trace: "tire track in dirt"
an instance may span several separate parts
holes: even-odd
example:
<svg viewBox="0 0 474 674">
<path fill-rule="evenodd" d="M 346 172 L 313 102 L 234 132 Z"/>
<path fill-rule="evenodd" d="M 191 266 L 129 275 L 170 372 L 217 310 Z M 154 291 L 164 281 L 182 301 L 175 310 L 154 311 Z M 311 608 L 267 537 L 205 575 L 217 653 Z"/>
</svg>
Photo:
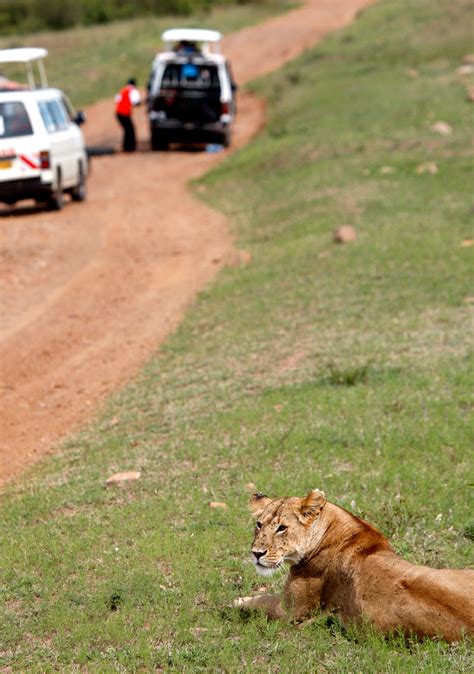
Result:
<svg viewBox="0 0 474 674">
<path fill-rule="evenodd" d="M 154 153 L 147 151 L 147 133 L 144 112 L 140 111 L 136 117 L 142 151 L 132 156 L 116 155 L 94 160 L 87 203 L 68 206 L 61 213 L 45 213 L 32 208 L 0 212 L 0 267 L 2 274 L 0 340 L 1 387 L 0 482 L 4 482 L 51 450 L 64 435 L 91 417 L 104 397 L 132 377 L 179 322 L 198 291 L 214 278 L 219 269 L 236 256 L 224 216 L 195 200 L 187 187 L 188 181 L 203 174 L 227 155 L 186 152 Z M 224 50 L 232 61 L 237 82 L 241 84 L 276 69 L 318 41 L 322 36 L 351 22 L 358 11 L 374 0 L 310 0 L 297 10 L 225 37 Z M 246 144 L 261 130 L 265 120 L 264 102 L 242 91 L 239 97 L 239 112 L 235 130 L 233 151 Z M 114 122 L 112 101 L 100 101 L 88 110 L 87 143 L 117 144 L 120 134 Z"/>
</svg>

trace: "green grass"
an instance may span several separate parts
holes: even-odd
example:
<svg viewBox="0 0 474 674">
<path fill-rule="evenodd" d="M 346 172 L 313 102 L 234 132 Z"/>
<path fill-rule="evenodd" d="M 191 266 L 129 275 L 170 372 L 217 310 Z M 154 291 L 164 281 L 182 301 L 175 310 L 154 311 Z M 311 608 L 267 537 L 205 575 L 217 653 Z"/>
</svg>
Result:
<svg viewBox="0 0 474 674">
<path fill-rule="evenodd" d="M 147 17 L 90 27 L 80 27 L 66 30 L 31 34 L 26 36 L 0 37 L 0 49 L 27 46 L 46 47 L 50 53 L 46 63 L 50 83 L 64 90 L 75 106 L 86 106 L 98 99 L 114 95 L 128 77 L 135 76 L 140 86 L 145 87 L 148 78 L 153 57 L 162 48 L 161 33 L 169 27 L 203 26 L 220 30 L 225 34 L 238 30 L 249 24 L 257 23 L 277 13 L 285 11 L 299 3 L 288 0 L 266 0 L 256 5 L 246 4 L 197 13 L 190 17 Z M 11 77 L 23 77 L 23 70 L 7 66 L 2 69 Z"/>
<path fill-rule="evenodd" d="M 331 499 L 365 517 L 390 537 L 396 549 L 410 561 L 437 566 L 472 565 L 472 351 L 472 248 L 459 245 L 472 237 L 471 152 L 468 141 L 472 112 L 455 69 L 471 47 L 467 1 L 385 0 L 363 13 L 359 21 L 254 88 L 269 98 L 270 125 L 262 137 L 227 160 L 196 186 L 198 195 L 228 212 L 239 246 L 251 250 L 253 260 L 244 268 L 226 270 L 200 297 L 182 324 L 133 384 L 112 399 L 100 419 L 65 444 L 63 451 L 12 486 L 2 505 L 0 665 L 16 671 L 317 672 L 469 672 L 474 666 L 468 642 L 450 646 L 438 641 L 417 642 L 346 631 L 324 617 L 300 629 L 241 614 L 230 607 L 234 597 L 251 594 L 262 584 L 247 561 L 252 527 L 243 486 L 250 481 L 270 495 L 300 495 L 317 486 Z M 106 489 L 104 481 L 114 471 L 141 468 L 143 478 L 126 488 Z M 332 243 L 331 231 L 342 223 L 356 227 L 358 241 L 341 247 Z M 429 129 L 437 119 L 451 123 L 454 133 L 443 138 Z M 439 166 L 436 175 L 417 173 L 416 167 L 429 160 Z M 210 501 L 225 501 L 228 509 L 210 509 Z M 280 576 L 267 583 L 276 589 L 284 582 Z M 406 70 L 417 68 L 416 80 Z"/>
</svg>

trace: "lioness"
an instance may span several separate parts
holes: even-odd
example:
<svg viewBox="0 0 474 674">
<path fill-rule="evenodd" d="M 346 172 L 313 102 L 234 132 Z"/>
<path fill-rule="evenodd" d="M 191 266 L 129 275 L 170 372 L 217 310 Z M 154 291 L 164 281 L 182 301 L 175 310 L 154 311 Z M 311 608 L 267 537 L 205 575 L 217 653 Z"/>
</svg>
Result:
<svg viewBox="0 0 474 674">
<path fill-rule="evenodd" d="M 338 614 L 343 622 L 367 620 L 382 631 L 400 630 L 420 636 L 441 637 L 449 641 L 457 640 L 465 634 L 474 635 L 474 570 L 434 569 L 409 563 L 396 555 L 387 539 L 368 523 L 340 507 L 327 501 L 323 492 L 316 489 L 303 498 L 293 497 L 272 499 L 262 494 L 253 494 L 250 505 L 257 519 L 251 557 L 258 573 L 267 577 L 288 561 L 290 568 L 281 603 L 279 596 L 266 594 L 238 599 L 236 606 L 263 609 L 270 618 L 281 618 L 288 612 L 294 619 L 301 619 L 316 609 L 326 609 Z"/>
</svg>

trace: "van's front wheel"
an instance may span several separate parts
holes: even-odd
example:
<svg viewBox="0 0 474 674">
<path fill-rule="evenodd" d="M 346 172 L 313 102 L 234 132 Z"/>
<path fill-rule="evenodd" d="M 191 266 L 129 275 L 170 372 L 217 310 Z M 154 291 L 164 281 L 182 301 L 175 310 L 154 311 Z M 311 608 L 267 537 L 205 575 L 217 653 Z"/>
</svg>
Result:
<svg viewBox="0 0 474 674">
<path fill-rule="evenodd" d="M 59 169 L 57 173 L 56 185 L 51 194 L 47 202 L 47 206 L 48 210 L 61 210 L 64 205 L 64 196 L 62 184 L 62 177 Z"/>
<path fill-rule="evenodd" d="M 85 201 L 87 194 L 87 187 L 85 174 L 82 163 L 80 163 L 78 169 L 78 182 L 76 186 L 72 188 L 70 193 L 73 201 L 80 202 Z"/>
</svg>

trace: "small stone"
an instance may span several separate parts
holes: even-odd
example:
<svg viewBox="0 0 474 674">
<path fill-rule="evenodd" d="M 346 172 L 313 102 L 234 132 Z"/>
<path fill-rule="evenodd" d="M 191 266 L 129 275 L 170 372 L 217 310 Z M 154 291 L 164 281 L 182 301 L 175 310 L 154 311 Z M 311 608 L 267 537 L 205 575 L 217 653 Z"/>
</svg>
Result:
<svg viewBox="0 0 474 674">
<path fill-rule="evenodd" d="M 256 486 L 253 482 L 249 482 L 244 485 L 245 492 L 246 491 L 252 494 L 256 493 L 258 491 Z"/>
<path fill-rule="evenodd" d="M 474 245 L 474 239 L 466 239 L 462 241 L 460 245 L 465 248 L 468 247 L 470 247 Z"/>
<path fill-rule="evenodd" d="M 335 243 L 345 243 L 352 242 L 356 240 L 356 233 L 355 229 L 351 226 L 347 225 L 344 225 L 337 228 L 333 233 L 333 239 Z"/>
<path fill-rule="evenodd" d="M 212 501 L 211 503 L 210 501 L 210 507 L 214 509 L 225 509 L 227 508 L 227 504 L 224 502 L 216 502 Z"/>
<path fill-rule="evenodd" d="M 406 69 L 406 73 L 411 79 L 415 79 L 417 78 L 419 74 L 417 70 L 413 68 L 408 68 Z"/>
<path fill-rule="evenodd" d="M 468 76 L 473 74 L 474 72 L 474 65 L 468 64 L 463 64 L 456 69 L 456 73 L 461 76 Z"/>
<path fill-rule="evenodd" d="M 123 471 L 125 472 L 120 472 L 113 475 L 109 477 L 106 481 L 107 486 L 114 485 L 122 485 L 128 482 L 138 480 L 141 476 L 141 471 Z"/>
<path fill-rule="evenodd" d="M 467 296 L 462 300 L 463 304 L 474 304 L 474 296 Z"/>
<path fill-rule="evenodd" d="M 465 64 L 469 64 L 474 65 L 474 53 L 472 54 L 467 54 L 463 56 L 462 62 Z"/>
<path fill-rule="evenodd" d="M 469 102 L 474 102 L 474 87 L 466 87 L 466 100 Z"/>
<path fill-rule="evenodd" d="M 391 166 L 382 166 L 379 171 L 381 175 L 386 175 L 395 173 L 395 168 Z"/>
<path fill-rule="evenodd" d="M 416 173 L 419 174 L 423 174 L 428 173 L 433 175 L 438 173 L 438 167 L 436 163 L 434 162 L 424 162 L 426 163 L 419 164 L 416 169 Z"/>
<path fill-rule="evenodd" d="M 453 130 L 451 126 L 447 123 L 443 121 L 440 121 L 436 122 L 430 127 L 432 131 L 440 134 L 441 135 L 448 135 L 452 134 Z"/>
<path fill-rule="evenodd" d="M 190 628 L 190 632 L 194 633 L 196 637 L 198 637 L 202 634 L 209 631 L 208 628 L 202 627 L 193 627 L 195 628 Z"/>
</svg>

